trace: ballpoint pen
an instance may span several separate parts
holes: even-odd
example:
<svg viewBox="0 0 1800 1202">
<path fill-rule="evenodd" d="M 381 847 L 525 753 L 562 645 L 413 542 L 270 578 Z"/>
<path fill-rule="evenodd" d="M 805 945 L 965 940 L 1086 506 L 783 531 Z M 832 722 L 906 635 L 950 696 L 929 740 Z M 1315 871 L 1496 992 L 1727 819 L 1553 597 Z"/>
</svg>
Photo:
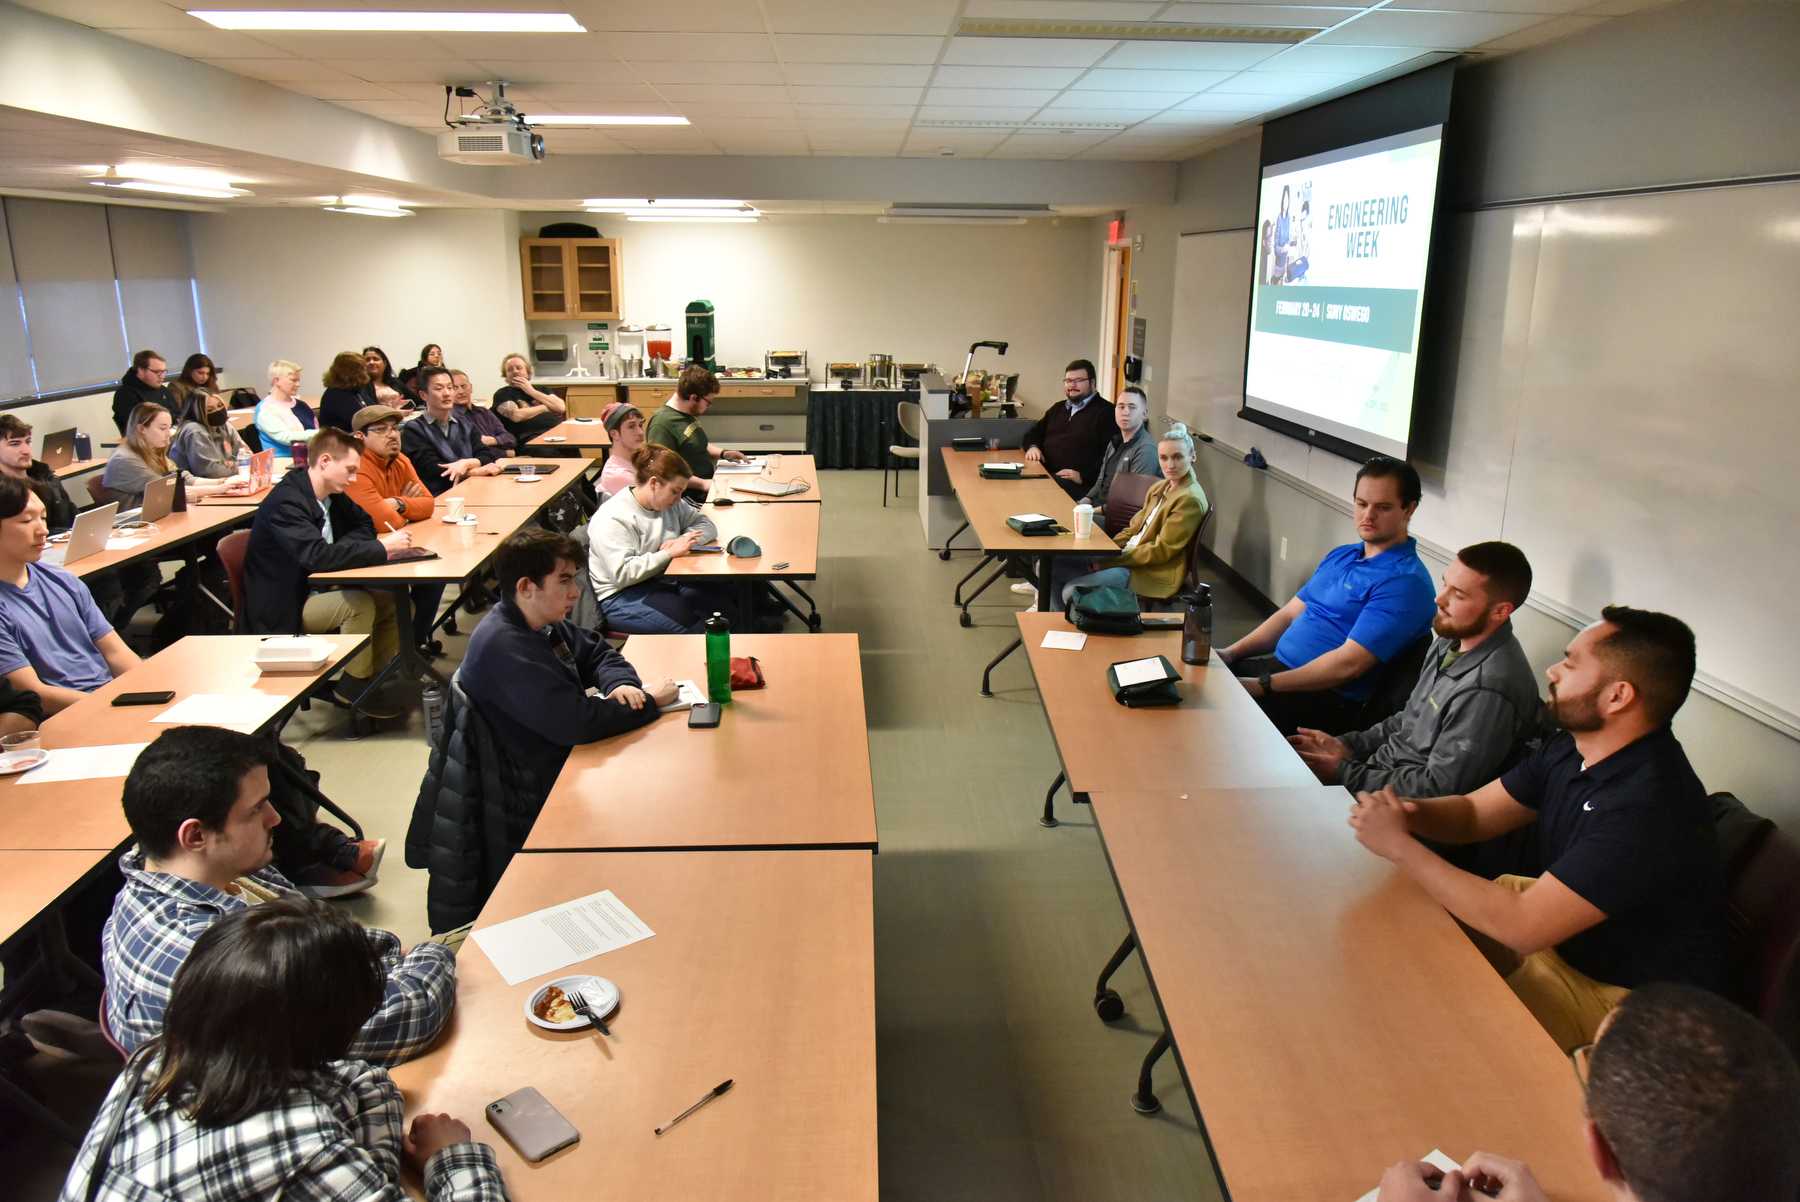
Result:
<svg viewBox="0 0 1800 1202">
<path fill-rule="evenodd" d="M 656 1128 L 654 1134 L 660 1135 L 712 1100 L 730 1089 L 735 1082 L 731 1079 L 727 1079 L 690 1107 L 664 1125 Z"/>
</svg>

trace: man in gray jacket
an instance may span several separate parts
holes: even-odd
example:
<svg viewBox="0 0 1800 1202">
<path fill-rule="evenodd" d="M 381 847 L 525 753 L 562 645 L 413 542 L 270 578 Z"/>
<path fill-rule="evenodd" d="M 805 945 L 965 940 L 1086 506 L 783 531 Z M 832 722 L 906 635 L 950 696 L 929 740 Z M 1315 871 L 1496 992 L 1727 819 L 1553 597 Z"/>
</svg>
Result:
<svg viewBox="0 0 1800 1202">
<path fill-rule="evenodd" d="M 1336 737 L 1303 727 L 1289 740 L 1323 783 L 1342 785 L 1353 792 L 1392 788 L 1408 798 L 1460 795 L 1496 777 L 1511 764 L 1540 723 L 1542 707 L 1534 674 L 1509 622 L 1530 591 L 1531 569 L 1523 552 L 1505 542 L 1485 542 L 1464 548 L 1446 568 L 1432 628 L 1436 636 L 1405 708 L 1372 728 Z"/>
</svg>

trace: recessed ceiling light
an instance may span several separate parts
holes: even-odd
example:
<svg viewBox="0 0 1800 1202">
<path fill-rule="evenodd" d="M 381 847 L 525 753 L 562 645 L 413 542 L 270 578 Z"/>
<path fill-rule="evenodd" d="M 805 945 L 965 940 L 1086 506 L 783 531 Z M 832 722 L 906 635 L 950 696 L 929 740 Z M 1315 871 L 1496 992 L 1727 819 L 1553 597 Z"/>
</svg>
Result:
<svg viewBox="0 0 1800 1202">
<path fill-rule="evenodd" d="M 522 117 L 527 123 L 534 126 L 549 125 L 574 126 L 685 126 L 690 124 L 686 117 L 658 115 L 587 115 L 537 114 Z"/>
<path fill-rule="evenodd" d="M 210 10 L 189 10 L 189 14 L 217 27 L 236 30 L 452 32 L 588 32 L 569 13 L 356 11 Z"/>
<path fill-rule="evenodd" d="M 233 180 L 228 176 L 219 172 L 160 163 L 122 164 L 109 169 L 109 178 L 115 177 L 154 181 L 215 189 L 234 190 Z"/>
<path fill-rule="evenodd" d="M 1319 27 L 1293 28 L 1180 24 L 1151 21 L 1128 22 L 963 19 L 955 31 L 958 36 L 1051 39 L 1067 38 L 1105 40 L 1295 44 L 1323 32 Z"/>
<path fill-rule="evenodd" d="M 715 210 L 737 211 L 744 215 L 756 216 L 755 208 L 740 200 L 694 199 L 591 199 L 583 202 L 588 212 L 603 213 L 673 212 L 699 210 L 704 213 Z"/>
<path fill-rule="evenodd" d="M 666 213 L 660 213 L 655 215 L 645 214 L 628 215 L 627 220 L 631 222 L 704 223 L 753 223 L 760 219 L 756 216 L 741 215 L 709 214 L 705 215 L 695 214 L 681 215 Z"/>
<path fill-rule="evenodd" d="M 392 198 L 372 196 L 347 195 L 336 198 L 337 204 L 324 206 L 327 211 L 342 212 L 381 217 L 405 217 L 414 215 L 412 210 L 401 207 L 400 202 Z"/>
<path fill-rule="evenodd" d="M 96 180 L 91 182 L 94 186 L 167 195 L 211 199 L 228 199 L 250 194 L 244 190 L 211 188 L 143 180 Z"/>
</svg>

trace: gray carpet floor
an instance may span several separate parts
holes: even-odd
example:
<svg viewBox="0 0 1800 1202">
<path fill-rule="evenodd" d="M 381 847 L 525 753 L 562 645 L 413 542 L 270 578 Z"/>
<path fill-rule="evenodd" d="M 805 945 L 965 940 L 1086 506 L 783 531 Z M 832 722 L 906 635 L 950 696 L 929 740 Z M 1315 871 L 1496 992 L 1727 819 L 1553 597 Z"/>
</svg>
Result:
<svg viewBox="0 0 1800 1202">
<path fill-rule="evenodd" d="M 1014 1200 L 1215 1199 L 1220 1193 L 1172 1056 L 1158 1066 L 1162 1114 L 1142 1118 L 1129 1105 L 1140 1061 L 1160 1030 L 1153 1000 L 1135 956 L 1113 979 L 1128 1009 L 1120 1021 L 1103 1025 L 1091 1009 L 1094 977 L 1127 930 L 1090 813 L 1058 793 L 1059 828 L 1038 826 L 1043 794 L 1060 767 L 1025 656 L 1017 653 L 995 671 L 993 699 L 977 695 L 982 666 L 1017 632 L 1012 615 L 1029 601 L 996 584 L 974 605 L 975 627 L 959 627 L 950 591 L 977 556 L 962 551 L 945 563 L 923 546 L 911 473 L 903 478 L 904 497 L 881 506 L 881 475 L 872 472 L 823 472 L 824 513 L 819 580 L 810 586 L 828 630 L 859 635 L 881 849 L 874 866 L 881 1186 L 884 1198 Z M 405 869 L 400 845 L 427 754 L 417 711 L 360 741 L 346 740 L 340 712 L 316 706 L 290 723 L 284 735 L 323 774 L 322 787 L 392 847 L 375 891 L 346 903 L 359 919 L 413 940 L 426 934 L 423 873 Z M 0 1196 L 54 1199 L 70 1154 L 9 1117 L 0 1138 Z M 91 1113 L 107 1081 L 106 1071 L 40 1054 L 26 1068 L 54 1107 L 79 1119 Z M 1216 581 L 1217 640 L 1228 643 L 1259 619 L 1250 602 Z M 474 621 L 464 617 L 461 637 L 446 638 L 445 674 L 459 659 Z"/>
</svg>

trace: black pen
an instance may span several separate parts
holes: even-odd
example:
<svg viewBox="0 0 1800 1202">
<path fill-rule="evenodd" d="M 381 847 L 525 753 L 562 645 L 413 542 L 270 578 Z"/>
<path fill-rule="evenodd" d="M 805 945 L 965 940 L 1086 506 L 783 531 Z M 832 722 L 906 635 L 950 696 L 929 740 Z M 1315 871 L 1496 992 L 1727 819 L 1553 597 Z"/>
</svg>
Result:
<svg viewBox="0 0 1800 1202">
<path fill-rule="evenodd" d="M 713 1099 L 727 1091 L 734 1085 L 733 1079 L 727 1079 L 692 1106 L 678 1115 L 668 1123 L 655 1129 L 654 1134 L 659 1136 Z"/>
</svg>

